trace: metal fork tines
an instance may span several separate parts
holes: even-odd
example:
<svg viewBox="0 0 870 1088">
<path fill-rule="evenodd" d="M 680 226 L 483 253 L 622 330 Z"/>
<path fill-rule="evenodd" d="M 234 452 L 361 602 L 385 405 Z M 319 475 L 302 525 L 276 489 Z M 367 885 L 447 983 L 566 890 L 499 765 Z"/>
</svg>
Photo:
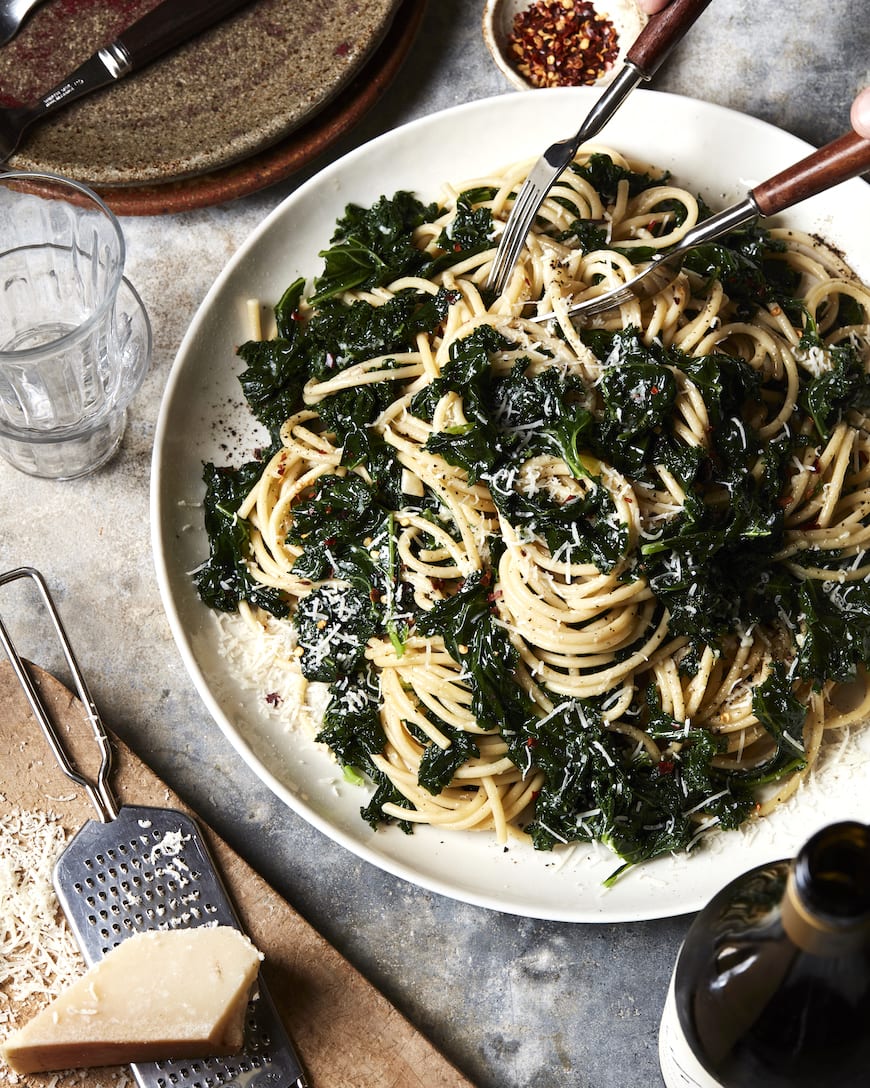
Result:
<svg viewBox="0 0 870 1088">
<path fill-rule="evenodd" d="M 574 137 L 553 143 L 536 163 L 515 199 L 487 280 L 487 288 L 500 295 L 505 287 L 541 205 L 557 180 L 573 160 L 583 143 L 595 136 L 613 116 L 628 96 L 642 81 L 650 79 L 672 49 L 712 0 L 672 0 L 666 8 L 650 18 L 627 53 L 623 67 L 593 106 Z"/>
<path fill-rule="evenodd" d="M 632 302 L 643 302 L 655 297 L 667 288 L 678 276 L 682 268 L 687 252 L 681 252 L 654 259 L 625 284 L 608 290 L 599 295 L 593 296 L 568 307 L 567 316 L 572 319 L 583 317 L 590 317 L 617 309 Z M 529 319 L 536 322 L 545 321 L 545 317 L 541 316 Z"/>
<path fill-rule="evenodd" d="M 54 111 L 97 89 L 104 87 L 115 81 L 121 74 L 116 58 L 107 47 L 90 57 L 56 86 L 31 105 L 4 108 L 0 109 L 0 165 L 12 156 L 30 127 Z"/>
<path fill-rule="evenodd" d="M 573 160 L 582 144 L 592 138 L 613 115 L 628 95 L 645 76 L 631 62 L 626 64 L 614 81 L 595 104 L 575 136 L 552 144 L 535 164 L 516 196 L 488 277 L 487 287 L 499 295 L 504 289 L 539 210 L 553 186 Z"/>
<path fill-rule="evenodd" d="M 853 131 L 849 131 L 753 188 L 741 201 L 719 212 L 688 230 L 679 244 L 666 253 L 657 256 L 626 283 L 568 307 L 567 313 L 570 318 L 587 317 L 614 309 L 632 300 L 646 300 L 659 293 L 678 275 L 690 250 L 713 241 L 761 216 L 768 217 L 791 207 L 870 170 L 870 142 Z M 542 322 L 544 316 L 531 319 Z"/>
<path fill-rule="evenodd" d="M 692 250 L 750 222 L 760 214 L 758 206 L 750 194 L 742 201 L 710 217 L 687 232 L 683 239 L 666 253 L 658 254 L 626 282 L 568 307 L 567 313 L 571 318 L 592 316 L 612 310 L 633 301 L 643 302 L 656 296 L 674 281 L 682 269 L 685 259 Z"/>
</svg>

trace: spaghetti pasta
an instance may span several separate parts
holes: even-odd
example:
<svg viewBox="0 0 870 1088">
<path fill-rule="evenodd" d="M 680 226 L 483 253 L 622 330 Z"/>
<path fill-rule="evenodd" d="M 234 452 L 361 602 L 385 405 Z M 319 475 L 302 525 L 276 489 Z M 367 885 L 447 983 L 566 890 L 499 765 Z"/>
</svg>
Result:
<svg viewBox="0 0 870 1088">
<path fill-rule="evenodd" d="M 707 211 L 689 191 L 609 148 L 587 146 L 549 194 L 504 294 L 492 299 L 484 288 L 498 234 L 528 163 L 449 191 L 440 204 L 425 207 L 407 194 L 378 206 L 385 221 L 364 240 L 359 208 L 341 224 L 309 301 L 297 284 L 277 308 L 278 338 L 243 348 L 249 386 L 264 352 L 284 385 L 269 391 L 274 450 L 241 481 L 249 491 L 229 517 L 244 529 L 241 561 L 198 576 L 201 591 L 237 579 L 237 604 L 255 626 L 271 611 L 297 628 L 299 664 L 307 678 L 332 685 L 320 740 L 379 785 L 365 818 L 526 837 L 540 847 L 589 838 L 607 842 L 626 863 L 693 846 L 701 829 L 733 826 L 788 799 L 813 766 L 825 735 L 870 716 L 866 663 L 870 655 L 870 427 L 870 291 L 822 241 L 792 230 L 751 228 L 690 257 L 678 279 L 651 301 L 630 303 L 578 330 L 567 315 L 567 305 L 629 279 L 637 263 L 678 241 Z"/>
</svg>

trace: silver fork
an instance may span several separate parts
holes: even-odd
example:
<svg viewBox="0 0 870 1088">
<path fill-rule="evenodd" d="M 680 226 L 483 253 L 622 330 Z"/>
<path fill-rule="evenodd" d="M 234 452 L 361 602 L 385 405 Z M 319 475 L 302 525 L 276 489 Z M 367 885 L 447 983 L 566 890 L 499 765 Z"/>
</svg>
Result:
<svg viewBox="0 0 870 1088">
<path fill-rule="evenodd" d="M 569 307 L 567 313 L 571 318 L 588 317 L 615 309 L 628 302 L 652 298 L 671 283 L 679 273 L 686 257 L 692 249 L 714 240 L 760 216 L 768 217 L 870 170 L 870 141 L 850 131 L 753 188 L 743 200 L 715 214 L 689 230 L 681 241 L 666 253 L 658 254 L 640 271 L 623 285 Z M 538 322 L 553 319 L 551 314 L 530 318 Z"/>
<path fill-rule="evenodd" d="M 0 5 L 0 46 L 5 45 L 14 38 L 26 18 L 34 8 L 40 4 L 43 0 L 8 0 Z"/>
<path fill-rule="evenodd" d="M 96 52 L 56 86 L 32 105 L 0 109 L 0 164 L 6 161 L 18 147 L 26 131 L 34 124 L 60 108 L 81 97 L 110 84 L 153 61 L 166 52 L 200 33 L 252 0 L 164 0 L 127 29 L 114 41 Z"/>
<path fill-rule="evenodd" d="M 551 144 L 534 166 L 515 199 L 487 280 L 487 288 L 499 295 L 503 291 L 539 209 L 553 185 L 573 159 L 582 143 L 588 141 L 602 129 L 638 84 L 651 78 L 672 50 L 712 0 L 674 0 L 662 12 L 651 16 L 626 55 L 624 66 L 594 105 L 574 137 Z"/>
</svg>

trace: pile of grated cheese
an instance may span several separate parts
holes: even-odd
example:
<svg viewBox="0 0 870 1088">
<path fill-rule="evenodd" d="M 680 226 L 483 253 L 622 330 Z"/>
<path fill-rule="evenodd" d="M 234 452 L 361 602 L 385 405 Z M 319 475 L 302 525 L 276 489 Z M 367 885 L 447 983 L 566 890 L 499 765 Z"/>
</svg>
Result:
<svg viewBox="0 0 870 1088">
<path fill-rule="evenodd" d="M 82 958 L 66 925 L 52 885 L 52 870 L 67 841 L 67 835 L 57 816 L 49 812 L 14 810 L 0 817 L 0 1025 L 8 1022 L 9 1001 L 24 1002 L 31 998 L 55 993 L 84 971 Z"/>
<path fill-rule="evenodd" d="M 299 650 L 293 625 L 267 614 L 257 619 L 246 619 L 237 614 L 215 613 L 212 617 L 218 628 L 217 650 L 227 663 L 233 686 L 255 694 L 257 712 L 267 720 L 279 721 L 287 732 L 299 729 L 312 740 L 321 727 L 324 711 L 329 699 L 329 685 L 306 681 L 298 664 Z"/>
<path fill-rule="evenodd" d="M 55 862 L 69 840 L 58 815 L 50 812 L 13 808 L 0 815 L 0 1039 L 5 1037 L 85 972 L 85 964 L 68 927 L 53 888 L 52 875 Z M 83 1085 L 93 1088 L 129 1088 L 133 1081 L 126 1068 L 106 1067 L 95 1077 L 91 1070 L 74 1070 L 61 1074 L 40 1074 L 37 1081 L 46 1088 Z M 18 1085 L 35 1080 L 16 1074 L 0 1060 L 0 1085 Z"/>
<path fill-rule="evenodd" d="M 56 860 L 66 844 L 67 834 L 57 816 L 48 812 L 14 809 L 0 816 L 0 1037 L 4 1037 L 21 1022 L 22 1010 L 28 1016 L 46 1004 L 75 978 L 84 973 L 84 963 L 65 921 L 53 889 L 52 872 Z M 0 1062 L 0 1082 L 16 1083 L 20 1079 Z"/>
</svg>

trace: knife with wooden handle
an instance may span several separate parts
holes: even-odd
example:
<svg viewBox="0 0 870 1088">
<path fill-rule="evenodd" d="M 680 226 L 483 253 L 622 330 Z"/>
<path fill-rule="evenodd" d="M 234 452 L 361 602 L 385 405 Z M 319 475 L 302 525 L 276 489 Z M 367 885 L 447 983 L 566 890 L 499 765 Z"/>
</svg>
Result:
<svg viewBox="0 0 870 1088">
<path fill-rule="evenodd" d="M 12 154 L 25 130 L 54 111 L 82 97 L 107 86 L 144 67 L 249 4 L 252 0 L 164 0 L 126 29 L 112 42 L 101 48 L 31 106 L 4 110 L 0 126 L 0 162 Z"/>
</svg>

